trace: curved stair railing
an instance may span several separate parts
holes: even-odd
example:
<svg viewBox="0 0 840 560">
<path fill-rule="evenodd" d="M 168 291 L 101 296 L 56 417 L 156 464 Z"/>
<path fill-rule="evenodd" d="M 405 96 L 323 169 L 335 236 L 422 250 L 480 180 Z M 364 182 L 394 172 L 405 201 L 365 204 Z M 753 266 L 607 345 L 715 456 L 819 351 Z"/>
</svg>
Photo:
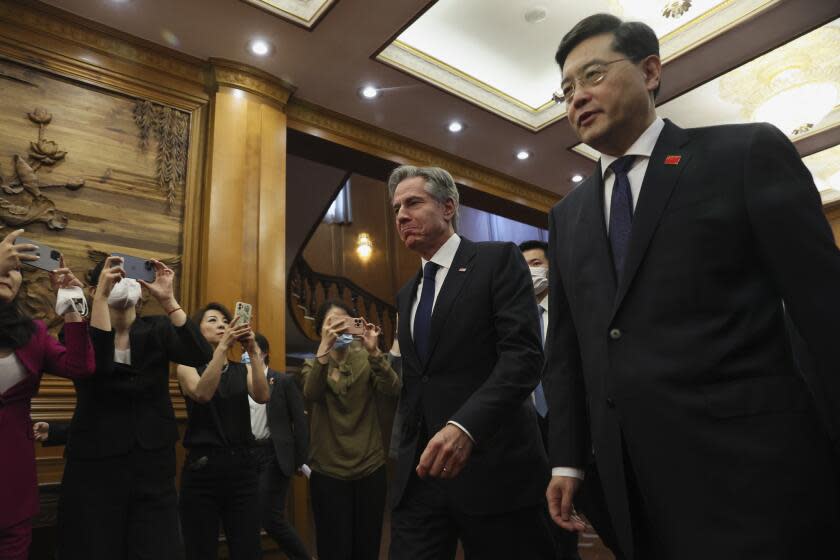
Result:
<svg viewBox="0 0 840 560">
<path fill-rule="evenodd" d="M 313 271 L 300 254 L 295 260 L 289 272 L 287 287 L 287 299 L 290 314 L 301 332 L 308 338 L 314 341 L 319 340 L 314 327 L 315 315 L 318 308 L 326 299 L 340 298 L 354 310 L 354 316 L 360 316 L 381 327 L 380 346 L 381 350 L 386 352 L 391 348 L 396 330 L 396 308 L 362 288 L 347 278 L 323 274 Z"/>
</svg>

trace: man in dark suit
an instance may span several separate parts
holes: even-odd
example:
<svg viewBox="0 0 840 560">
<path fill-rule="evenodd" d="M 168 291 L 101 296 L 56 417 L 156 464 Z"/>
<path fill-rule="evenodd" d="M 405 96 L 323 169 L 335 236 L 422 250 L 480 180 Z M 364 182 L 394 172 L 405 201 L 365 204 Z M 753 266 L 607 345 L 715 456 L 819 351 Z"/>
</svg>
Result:
<svg viewBox="0 0 840 560">
<path fill-rule="evenodd" d="M 268 339 L 259 333 L 254 337 L 260 349 L 267 373 L 271 395 L 268 402 L 264 404 L 257 403 L 249 397 L 252 430 L 254 434 L 259 477 L 260 514 L 262 526 L 290 560 L 309 560 L 311 556 L 295 530 L 286 518 L 285 511 L 288 491 L 291 478 L 305 462 L 308 453 L 309 437 L 308 424 L 304 409 L 303 397 L 292 375 L 280 373 L 268 367 L 270 360 Z"/>
<path fill-rule="evenodd" d="M 519 248 L 530 270 L 539 319 L 540 333 L 543 342 L 546 333 L 548 322 L 549 303 L 548 292 L 548 243 L 538 240 L 530 240 L 519 244 Z M 557 560 L 581 560 L 578 551 L 578 534 L 574 531 L 569 531 L 553 524 L 552 530 Z M 531 396 L 537 416 L 540 432 L 544 447 L 548 449 L 548 440 L 549 412 L 543 386 L 540 382 Z"/>
<path fill-rule="evenodd" d="M 552 558 L 551 541 L 542 511 L 548 469 L 530 396 L 537 384 L 542 357 L 533 291 L 527 268 L 520 252 L 513 243 L 474 243 L 455 234 L 459 196 L 452 177 L 442 169 L 401 166 L 390 175 L 389 187 L 398 232 L 406 247 L 420 255 L 423 271 L 401 288 L 396 300 L 400 317 L 399 342 L 403 360 L 403 387 L 399 408 L 403 420 L 392 494 L 393 505 L 390 556 L 392 560 L 454 559 L 457 541 L 461 540 L 467 559 L 525 558 L 539 560 Z"/>
<path fill-rule="evenodd" d="M 785 307 L 798 328 L 819 371 L 811 391 L 828 395 L 834 422 L 838 417 L 840 347 L 831 323 L 840 313 L 840 258 L 813 182 L 794 147 L 780 131 L 765 123 L 684 130 L 655 116 L 654 98 L 660 84 L 661 66 L 656 36 L 649 27 L 602 14 L 581 20 L 562 40 L 557 55 L 569 120 L 580 139 L 603 154 L 595 173 L 562 200 L 550 214 L 550 315 L 544 376 L 551 413 L 550 442 L 553 476 L 547 492 L 553 517 L 563 527 L 581 529 L 571 503 L 592 448 L 604 493 L 624 556 L 636 559 L 789 559 L 818 557 L 835 548 L 840 519 L 836 472 L 826 426 L 820 422 L 809 388 L 798 374 L 785 328 Z"/>
</svg>

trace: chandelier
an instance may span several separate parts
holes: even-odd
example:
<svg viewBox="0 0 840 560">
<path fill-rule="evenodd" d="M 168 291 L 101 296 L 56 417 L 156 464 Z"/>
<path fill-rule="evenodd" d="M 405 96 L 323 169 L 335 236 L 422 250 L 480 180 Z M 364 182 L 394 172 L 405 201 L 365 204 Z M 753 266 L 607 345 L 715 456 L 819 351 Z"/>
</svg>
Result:
<svg viewBox="0 0 840 560">
<path fill-rule="evenodd" d="M 840 103 L 840 28 L 830 25 L 814 31 L 790 43 L 772 51 L 724 75 L 719 82 L 721 98 L 740 106 L 744 118 L 751 122 L 770 122 L 792 137 L 800 136 L 814 130 Z"/>
</svg>

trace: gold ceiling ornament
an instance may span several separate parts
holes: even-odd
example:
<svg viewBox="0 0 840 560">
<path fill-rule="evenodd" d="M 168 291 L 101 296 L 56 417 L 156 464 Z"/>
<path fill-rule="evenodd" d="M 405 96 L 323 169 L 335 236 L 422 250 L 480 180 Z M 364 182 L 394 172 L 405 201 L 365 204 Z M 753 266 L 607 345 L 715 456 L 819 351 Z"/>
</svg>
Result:
<svg viewBox="0 0 840 560">
<path fill-rule="evenodd" d="M 771 122 L 789 136 L 800 137 L 814 129 L 840 104 L 840 28 L 829 25 L 818 29 L 768 53 L 724 75 L 719 82 L 720 97 L 724 100 L 741 106 L 743 118 L 751 122 Z"/>
<path fill-rule="evenodd" d="M 677 19 L 681 17 L 691 9 L 692 5 L 692 0 L 677 0 L 666 3 L 663 9 L 662 14 L 663 17 L 668 18 Z"/>
</svg>

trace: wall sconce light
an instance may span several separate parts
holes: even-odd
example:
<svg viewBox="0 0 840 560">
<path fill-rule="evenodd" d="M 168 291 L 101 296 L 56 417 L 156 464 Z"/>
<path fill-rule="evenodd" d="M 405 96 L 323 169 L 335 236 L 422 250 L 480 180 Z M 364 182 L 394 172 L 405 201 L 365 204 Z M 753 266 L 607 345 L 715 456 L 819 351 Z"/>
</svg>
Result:
<svg viewBox="0 0 840 560">
<path fill-rule="evenodd" d="M 370 235 L 366 233 L 359 233 L 357 240 L 357 244 L 356 251 L 358 255 L 361 259 L 366 260 L 371 256 L 373 249 L 372 245 L 372 241 Z"/>
</svg>

